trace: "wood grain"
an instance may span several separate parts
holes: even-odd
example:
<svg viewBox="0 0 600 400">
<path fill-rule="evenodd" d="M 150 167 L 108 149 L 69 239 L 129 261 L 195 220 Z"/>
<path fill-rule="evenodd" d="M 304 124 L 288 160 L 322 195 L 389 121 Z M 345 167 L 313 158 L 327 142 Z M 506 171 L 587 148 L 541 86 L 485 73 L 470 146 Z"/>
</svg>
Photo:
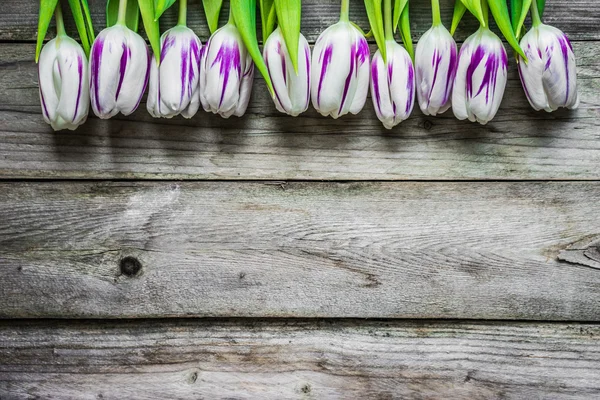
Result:
<svg viewBox="0 0 600 400">
<path fill-rule="evenodd" d="M 0 317 L 126 318 L 182 316 L 420 318 L 518 319 L 600 321 L 600 271 L 594 262 L 559 262 L 558 253 L 588 238 L 593 252 L 600 237 L 600 183 L 475 183 L 367 183 L 135 182 L 97 183 L 55 182 L 51 183 L 0 183 Z M 125 275 L 119 266 L 123 257 L 135 257 L 143 267 L 133 276 Z"/>
<path fill-rule="evenodd" d="M 36 67 L 31 60 L 34 45 L 16 44 L 0 44 L 0 141 L 0 177 L 9 178 L 148 179 L 209 179 L 392 180 L 419 179 L 430 180 L 507 179 L 597 179 L 600 175 L 600 66 L 597 55 L 600 51 L 600 42 L 575 43 L 578 60 L 581 106 L 577 111 L 534 112 L 526 101 L 513 63 L 504 100 L 496 119 L 484 127 L 455 119 L 450 111 L 441 117 L 425 117 L 418 111 L 393 131 L 384 130 L 375 115 L 370 99 L 361 114 L 335 120 L 322 117 L 312 109 L 295 119 L 276 112 L 262 80 L 258 78 L 246 117 L 226 120 L 201 112 L 190 121 L 179 117 L 172 120 L 150 118 L 143 104 L 134 115 L 105 121 L 92 118 L 76 131 L 53 132 L 43 121 L 39 104 Z"/>
<path fill-rule="evenodd" d="M 600 326 L 585 324 L 559 324 L 440 322 L 354 321 L 159 320 L 155 321 L 90 323 L 86 322 L 0 322 L 0 398 L 7 399 L 50 398 L 55 399 L 205 399 L 347 399 L 351 398 L 372 399 L 521 399 L 525 398 L 590 399 L 600 397 Z"/>
<path fill-rule="evenodd" d="M 567 1 L 547 1 L 544 19 L 547 23 L 555 25 L 569 35 L 572 40 L 600 40 L 600 35 L 597 26 L 600 15 L 600 8 L 596 0 L 571 0 Z M 9 41 L 33 41 L 37 37 L 38 3 L 34 1 L 10 0 L 3 0 L 4 11 L 0 17 L 0 40 Z M 312 43 L 324 29 L 339 20 L 339 0 L 303 0 L 302 32 Z M 413 40 L 417 40 L 419 36 L 431 26 L 431 7 L 429 1 L 410 1 L 411 25 Z M 209 34 L 200 0 L 189 0 L 188 25 L 199 35 L 203 42 L 207 40 Z M 367 31 L 369 25 L 362 0 L 351 0 L 350 19 Z M 105 25 L 105 3 L 100 1 L 89 1 L 94 27 L 98 33 Z M 474 17 L 466 16 L 461 23 L 456 35 L 458 40 L 462 40 L 477 29 L 478 25 Z M 161 17 L 161 27 L 163 31 L 175 25 L 177 20 L 177 4 Z M 449 28 L 454 4 L 454 0 L 440 0 L 443 21 Z M 69 15 L 66 19 L 68 32 L 76 36 L 76 30 Z M 221 16 L 221 25 L 227 21 L 227 1 Z M 48 38 L 54 34 L 51 28 Z"/>
</svg>

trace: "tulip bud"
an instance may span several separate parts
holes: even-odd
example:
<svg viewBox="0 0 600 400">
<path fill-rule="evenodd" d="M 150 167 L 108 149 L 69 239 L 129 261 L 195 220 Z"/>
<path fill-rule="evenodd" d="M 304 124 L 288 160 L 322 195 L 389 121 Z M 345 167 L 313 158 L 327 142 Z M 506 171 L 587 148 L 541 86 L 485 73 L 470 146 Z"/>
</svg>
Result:
<svg viewBox="0 0 600 400">
<path fill-rule="evenodd" d="M 39 88 L 40 98 L 44 120 L 55 130 L 69 129 L 73 130 L 86 121 L 89 109 L 89 84 L 87 58 L 82 48 L 76 41 L 65 35 L 61 35 L 46 44 L 41 51 L 38 68 Z"/>
<path fill-rule="evenodd" d="M 232 115 L 241 116 L 245 113 L 251 95 L 254 71 L 254 63 L 243 42 L 239 32 L 233 24 L 228 24 L 214 32 L 203 50 L 200 69 L 200 99 L 204 109 L 220 115 L 224 118 L 228 118 Z"/>
<path fill-rule="evenodd" d="M 149 54 L 146 43 L 141 36 L 124 26 L 117 24 L 100 32 L 92 46 L 90 64 L 90 88 L 92 108 L 95 114 L 100 118 L 105 119 L 110 118 L 120 112 L 124 115 L 128 115 L 135 111 L 139 104 L 147 84 L 150 64 Z"/>
<path fill-rule="evenodd" d="M 457 54 L 457 46 L 452 36 L 443 25 L 439 24 L 430 28 L 418 41 L 415 55 L 416 83 L 417 97 L 420 108 L 425 115 L 436 115 L 445 112 L 451 105 L 451 95 L 458 63 Z"/>
<path fill-rule="evenodd" d="M 273 85 L 275 95 L 274 100 L 275 105 L 278 111 L 288 114 L 292 116 L 296 116 L 307 110 L 309 104 L 310 92 L 310 71 L 311 55 L 308 43 L 304 36 L 300 34 L 298 50 L 298 74 L 294 70 L 288 50 L 279 26 L 268 38 L 264 46 L 263 54 Z"/>
<path fill-rule="evenodd" d="M 518 64 L 521 81 L 526 95 L 532 107 L 538 111 L 543 109 L 548 112 L 554 111 L 561 107 L 572 109 L 578 108 L 579 100 L 577 85 L 576 66 L 575 57 L 570 42 L 564 33 L 558 29 L 548 25 L 540 24 L 525 34 L 520 43 L 528 60 L 526 64 L 521 58 Z"/>
<path fill-rule="evenodd" d="M 152 58 L 147 105 L 148 112 L 154 117 L 163 117 L 170 118 L 181 113 L 186 118 L 190 118 L 196 114 L 200 105 L 199 82 L 199 69 L 202 45 L 199 39 L 192 30 L 184 26 L 177 26 L 166 31 L 161 38 L 160 66 L 154 57 Z"/>
<path fill-rule="evenodd" d="M 414 68 L 409 54 L 401 45 L 392 40 L 387 40 L 386 47 L 387 64 L 378 49 L 374 56 L 371 67 L 371 95 L 377 116 L 386 129 L 390 129 L 409 117 L 414 105 L 415 90 L 414 77 Z"/>
<path fill-rule="evenodd" d="M 314 47 L 311 69 L 311 95 L 314 108 L 322 115 L 337 118 L 350 112 L 356 114 L 361 111 L 365 103 L 369 85 L 369 48 L 366 40 L 361 32 L 349 22 L 341 21 L 325 29 L 319 37 Z"/>
<path fill-rule="evenodd" d="M 502 100 L 507 80 L 507 55 L 501 40 L 487 28 L 481 28 L 467 39 L 460 50 L 458 67 L 452 95 L 452 106 L 455 116 L 461 120 L 468 118 L 472 122 L 476 121 L 484 125 L 494 117 Z"/>
</svg>

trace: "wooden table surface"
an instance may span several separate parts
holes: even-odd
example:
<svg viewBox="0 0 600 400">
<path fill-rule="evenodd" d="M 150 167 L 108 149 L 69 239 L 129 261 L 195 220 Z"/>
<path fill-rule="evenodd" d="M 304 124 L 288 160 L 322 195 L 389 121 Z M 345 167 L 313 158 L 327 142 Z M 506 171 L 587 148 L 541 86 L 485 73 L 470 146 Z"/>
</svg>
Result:
<svg viewBox="0 0 600 400">
<path fill-rule="evenodd" d="M 498 116 L 486 126 L 456 120 L 451 112 L 432 118 L 417 112 L 392 131 L 383 130 L 369 101 L 361 114 L 334 120 L 319 116 L 313 109 L 294 119 L 276 111 L 259 76 L 245 117 L 226 120 L 201 112 L 192 119 L 152 120 L 143 104 L 135 114 L 105 121 L 92 117 L 77 131 L 52 132 L 41 117 L 34 57 L 38 2 L 3 0 L 0 26 L 0 399 L 367 399 L 600 398 L 600 29 L 600 3 L 594 0 L 548 0 L 545 20 L 569 34 L 577 59 L 581 105 L 577 111 L 535 112 L 528 105 L 511 59 L 507 89 Z M 337 16 L 339 0 L 304 0 L 303 31 L 311 43 Z M 414 41 L 430 26 L 429 1 L 410 1 Z M 205 42 L 208 35 L 199 0 L 190 1 L 189 24 Z M 368 24 L 361 0 L 352 0 L 350 17 L 365 29 Z M 474 19 L 466 16 L 456 36 L 462 42 L 476 27 Z M 104 22 L 102 1 L 90 1 L 96 29 Z M 441 0 L 444 21 L 449 25 L 453 1 Z M 175 10 L 169 10 L 161 22 L 164 29 L 175 23 Z"/>
</svg>

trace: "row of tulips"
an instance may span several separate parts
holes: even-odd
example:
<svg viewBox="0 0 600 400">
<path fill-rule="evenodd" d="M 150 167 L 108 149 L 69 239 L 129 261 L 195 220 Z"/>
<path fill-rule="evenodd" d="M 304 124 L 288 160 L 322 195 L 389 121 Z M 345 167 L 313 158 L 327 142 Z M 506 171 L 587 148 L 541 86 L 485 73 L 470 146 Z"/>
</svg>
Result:
<svg viewBox="0 0 600 400">
<path fill-rule="evenodd" d="M 339 22 L 327 28 L 318 38 L 312 53 L 304 36 L 298 35 L 297 57 L 289 53 L 284 32 L 277 26 L 264 43 L 263 56 L 272 86 L 272 96 L 277 110 L 295 116 L 307 110 L 310 100 L 320 114 L 337 118 L 348 113 L 357 114 L 364 107 L 369 89 L 377 116 L 389 130 L 411 115 L 415 99 L 424 114 L 434 116 L 452 108 L 455 117 L 485 124 L 494 117 L 502 100 L 507 78 L 508 57 L 502 41 L 482 22 L 481 27 L 463 43 L 459 52 L 451 34 L 440 22 L 437 0 L 432 1 L 434 12 L 433 25 L 418 41 L 414 57 L 394 39 L 391 0 L 384 0 L 385 45 L 377 50 L 371 62 L 369 47 L 364 34 L 348 19 L 348 0 L 343 0 Z M 148 85 L 147 111 L 154 117 L 194 116 L 200 107 L 225 118 L 244 115 L 250 98 L 255 64 L 232 17 L 226 25 L 215 31 L 204 46 L 194 32 L 186 26 L 186 0 L 180 0 L 180 15 L 178 25 L 168 30 L 160 37 L 160 57 L 152 57 L 144 39 L 126 26 L 127 0 L 120 0 L 118 23 L 101 31 L 91 46 L 89 61 L 82 47 L 65 33 L 60 6 L 56 8 L 57 36 L 43 47 L 39 61 L 40 96 L 44 118 L 55 130 L 76 128 L 86 121 L 90 100 L 94 114 L 104 119 L 120 113 L 128 115 L 136 110 Z M 518 68 L 525 93 L 533 109 L 551 111 L 560 107 L 575 108 L 578 104 L 575 59 L 569 40 L 559 29 L 542 24 L 536 4 L 532 4 L 532 29 L 524 35 L 520 43 L 524 57 L 519 55 Z M 481 4 L 487 21 L 487 4 L 485 0 Z"/>
</svg>

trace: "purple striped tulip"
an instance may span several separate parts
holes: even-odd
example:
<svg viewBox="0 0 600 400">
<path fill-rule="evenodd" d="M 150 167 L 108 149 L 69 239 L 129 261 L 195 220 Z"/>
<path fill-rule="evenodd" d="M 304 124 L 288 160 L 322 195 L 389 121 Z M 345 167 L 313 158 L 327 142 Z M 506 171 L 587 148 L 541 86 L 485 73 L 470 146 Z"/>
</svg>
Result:
<svg viewBox="0 0 600 400">
<path fill-rule="evenodd" d="M 124 115 L 128 115 L 135 111 L 139 104 L 147 84 L 150 64 L 150 55 L 145 42 L 141 36 L 124 26 L 117 24 L 100 32 L 92 46 L 90 64 L 90 89 L 92 108 L 95 114 L 100 118 L 105 119 L 110 118 L 120 112 Z"/>
<path fill-rule="evenodd" d="M 202 44 L 196 34 L 190 29 L 184 26 L 177 26 L 166 31 L 161 38 L 161 45 L 160 66 L 157 62 L 156 58 L 152 57 L 147 104 L 148 112 L 154 117 L 162 117 L 171 118 L 176 115 L 180 114 L 187 118 L 193 117 L 199 109 L 200 103 L 199 80 L 199 70 Z"/>
<path fill-rule="evenodd" d="M 522 59 L 518 63 L 521 80 L 525 93 L 532 107 L 536 110 L 554 111 L 561 107 L 572 109 L 578 108 L 579 98 L 577 88 L 576 63 L 575 58 L 570 42 L 564 33 L 558 29 L 547 25 L 541 24 L 535 27 L 525 34 L 520 43 L 528 59 L 527 65 Z"/>
<path fill-rule="evenodd" d="M 273 85 L 275 95 L 273 100 L 278 111 L 288 114 L 292 116 L 296 116 L 307 110 L 310 98 L 310 69 L 311 57 L 310 48 L 307 41 L 304 36 L 300 34 L 298 50 L 298 72 L 294 71 L 293 65 L 280 28 L 278 27 L 269 37 L 264 46 L 263 54 Z"/>
<path fill-rule="evenodd" d="M 314 47 L 311 68 L 311 94 L 313 107 L 322 115 L 337 118 L 348 113 L 356 114 L 361 111 L 365 103 L 369 86 L 369 48 L 366 40 L 361 32 L 349 22 L 341 21 L 325 29 L 319 37 Z"/>
<path fill-rule="evenodd" d="M 468 118 L 472 122 L 476 121 L 484 125 L 494 117 L 500 105 L 504 92 L 507 80 L 507 55 L 501 40 L 487 28 L 481 28 L 467 39 L 460 50 L 458 69 L 455 80 L 452 97 L 452 106 L 455 116 L 461 120 Z"/>
<path fill-rule="evenodd" d="M 75 40 L 60 34 L 58 37 L 49 41 L 43 48 L 41 52 L 38 67 L 39 91 L 42 108 L 43 118 L 55 131 L 66 129 L 73 130 L 86 121 L 89 109 L 89 84 L 87 58 L 82 48 Z"/>
<path fill-rule="evenodd" d="M 232 115 L 241 116 L 245 113 L 251 95 L 254 71 L 254 63 L 243 42 L 239 32 L 233 24 L 227 24 L 213 33 L 203 50 L 200 69 L 200 99 L 204 109 L 220 115 L 224 118 L 228 118 Z"/>
<path fill-rule="evenodd" d="M 390 129 L 409 117 L 413 108 L 415 95 L 414 68 L 410 55 L 401 45 L 392 40 L 387 40 L 386 45 L 387 64 L 378 49 L 374 56 L 371 65 L 371 95 L 377 116 L 386 129 Z"/>
<path fill-rule="evenodd" d="M 451 96 L 458 63 L 456 43 L 447 29 L 443 25 L 439 24 L 433 26 L 421 37 L 416 46 L 415 63 L 417 83 L 416 87 L 419 106 L 424 114 L 433 116 L 443 113 L 451 107 Z"/>
</svg>

